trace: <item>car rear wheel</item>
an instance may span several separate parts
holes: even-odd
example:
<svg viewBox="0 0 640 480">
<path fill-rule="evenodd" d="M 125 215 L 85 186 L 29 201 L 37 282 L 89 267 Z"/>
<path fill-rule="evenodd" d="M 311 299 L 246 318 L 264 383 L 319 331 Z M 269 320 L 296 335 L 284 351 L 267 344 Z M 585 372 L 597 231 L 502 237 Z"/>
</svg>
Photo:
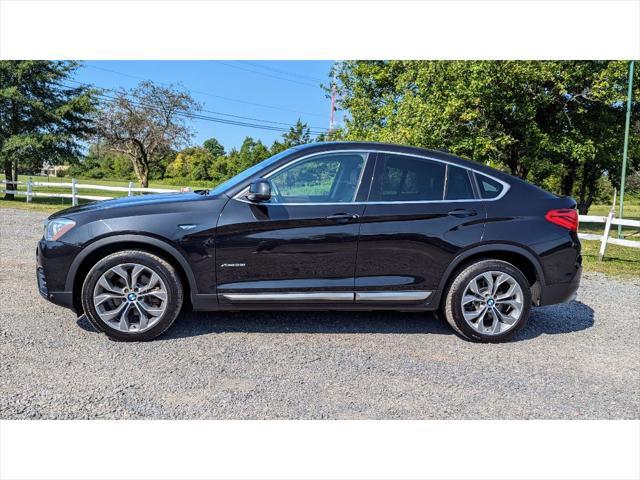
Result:
<svg viewBox="0 0 640 480">
<path fill-rule="evenodd" d="M 451 283 L 446 294 L 444 304 L 444 314 L 447 321 L 459 334 L 468 339 L 481 342 L 500 342 L 508 339 L 525 326 L 530 312 L 531 304 L 531 295 L 529 283 L 520 270 L 510 263 L 499 260 L 482 260 L 471 264 L 460 270 Z"/>
<path fill-rule="evenodd" d="M 148 252 L 136 250 L 127 250 L 112 254 L 97 262 L 89 272 L 83 284 L 81 298 L 85 314 L 94 326 L 107 334 L 110 338 L 128 341 L 142 341 L 152 339 L 160 335 L 170 327 L 175 320 L 181 308 L 183 300 L 183 292 L 179 276 L 173 267 L 163 259 Z"/>
</svg>

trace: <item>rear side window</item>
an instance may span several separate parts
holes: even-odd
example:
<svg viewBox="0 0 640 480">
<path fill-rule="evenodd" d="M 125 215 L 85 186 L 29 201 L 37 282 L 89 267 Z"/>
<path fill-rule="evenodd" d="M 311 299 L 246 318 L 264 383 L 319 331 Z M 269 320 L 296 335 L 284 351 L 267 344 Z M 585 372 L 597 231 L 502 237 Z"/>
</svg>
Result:
<svg viewBox="0 0 640 480">
<path fill-rule="evenodd" d="M 504 187 L 502 184 L 490 178 L 480 174 L 476 174 L 476 176 L 480 192 L 481 197 L 487 199 L 495 198 L 499 196 L 502 191 Z"/>
<path fill-rule="evenodd" d="M 447 178 L 445 198 L 447 200 L 453 200 L 474 199 L 473 189 L 472 188 L 470 179 L 467 170 L 462 168 L 451 165 L 449 165 L 447 171 Z"/>
<path fill-rule="evenodd" d="M 385 160 L 380 183 L 371 201 L 419 201 L 442 200 L 444 191 L 445 165 L 441 163 L 419 158 L 399 155 L 387 155 Z"/>
</svg>

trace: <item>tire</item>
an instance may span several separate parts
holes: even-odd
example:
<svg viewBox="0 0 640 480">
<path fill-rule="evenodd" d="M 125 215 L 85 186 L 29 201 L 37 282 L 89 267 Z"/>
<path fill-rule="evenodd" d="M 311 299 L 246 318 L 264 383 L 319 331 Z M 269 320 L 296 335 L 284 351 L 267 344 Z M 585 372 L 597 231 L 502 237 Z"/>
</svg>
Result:
<svg viewBox="0 0 640 480">
<path fill-rule="evenodd" d="M 126 250 L 111 254 L 97 262 L 88 273 L 83 283 L 81 294 L 81 300 L 84 311 L 89 320 L 99 331 L 103 331 L 111 339 L 123 341 L 146 341 L 157 337 L 163 333 L 172 325 L 180 311 L 183 303 L 183 290 L 179 275 L 167 261 L 153 254 L 140 250 Z"/>
<path fill-rule="evenodd" d="M 446 291 L 443 306 L 444 317 L 453 329 L 461 336 L 471 341 L 497 343 L 505 341 L 525 327 L 530 313 L 531 305 L 531 293 L 529 283 L 520 270 L 510 263 L 501 260 L 485 259 L 464 266 L 455 273 Z M 497 292 L 491 294 L 489 287 L 497 288 Z M 512 287 L 514 293 L 509 297 Z"/>
</svg>

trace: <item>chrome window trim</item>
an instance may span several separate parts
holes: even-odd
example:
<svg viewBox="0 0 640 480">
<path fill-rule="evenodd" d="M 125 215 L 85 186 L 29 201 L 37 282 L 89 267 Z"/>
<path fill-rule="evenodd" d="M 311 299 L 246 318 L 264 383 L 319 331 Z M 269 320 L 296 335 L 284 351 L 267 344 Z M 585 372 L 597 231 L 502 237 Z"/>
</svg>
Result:
<svg viewBox="0 0 640 480">
<path fill-rule="evenodd" d="M 298 162 L 315 156 L 333 153 L 347 153 L 384 154 L 399 155 L 419 158 L 454 166 L 464 169 L 478 175 L 483 175 L 499 183 L 503 186 L 502 192 L 497 197 L 489 199 L 480 198 L 468 199 L 446 200 L 384 201 L 348 202 L 332 202 L 326 203 L 322 202 L 270 203 L 266 203 L 266 205 L 300 206 L 303 205 L 357 205 L 402 204 L 419 204 L 442 203 L 479 202 L 490 202 L 497 201 L 504 197 L 510 189 L 510 184 L 491 175 L 472 168 L 466 167 L 450 161 L 438 159 L 423 155 L 394 151 L 378 150 L 356 149 L 346 149 L 311 153 L 296 159 L 281 166 L 270 172 L 261 178 L 267 179 L 274 174 L 283 169 Z M 252 202 L 244 198 L 248 192 L 250 186 L 247 186 L 238 193 L 232 198 L 237 201 L 252 204 L 261 204 L 256 202 Z M 367 157 L 361 173 L 360 182 L 366 168 L 368 160 L 370 162 L 370 154 Z M 356 190 L 356 194 L 360 187 L 359 183 Z"/>
<path fill-rule="evenodd" d="M 442 199 L 444 200 L 446 199 L 448 184 L 449 171 L 449 167 L 450 163 L 445 165 L 444 181 Z"/>
</svg>

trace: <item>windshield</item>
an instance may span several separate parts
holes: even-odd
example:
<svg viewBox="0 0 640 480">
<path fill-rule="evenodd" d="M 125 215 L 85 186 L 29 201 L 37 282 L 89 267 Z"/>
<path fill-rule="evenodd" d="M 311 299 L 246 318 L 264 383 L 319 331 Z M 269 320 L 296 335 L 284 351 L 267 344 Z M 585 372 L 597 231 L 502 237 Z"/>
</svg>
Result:
<svg viewBox="0 0 640 480">
<path fill-rule="evenodd" d="M 290 154 L 293 149 L 288 149 L 264 160 L 220 184 L 210 191 L 210 195 L 218 195 L 224 192 L 247 179 L 259 171 L 275 163 L 287 155 Z"/>
</svg>

